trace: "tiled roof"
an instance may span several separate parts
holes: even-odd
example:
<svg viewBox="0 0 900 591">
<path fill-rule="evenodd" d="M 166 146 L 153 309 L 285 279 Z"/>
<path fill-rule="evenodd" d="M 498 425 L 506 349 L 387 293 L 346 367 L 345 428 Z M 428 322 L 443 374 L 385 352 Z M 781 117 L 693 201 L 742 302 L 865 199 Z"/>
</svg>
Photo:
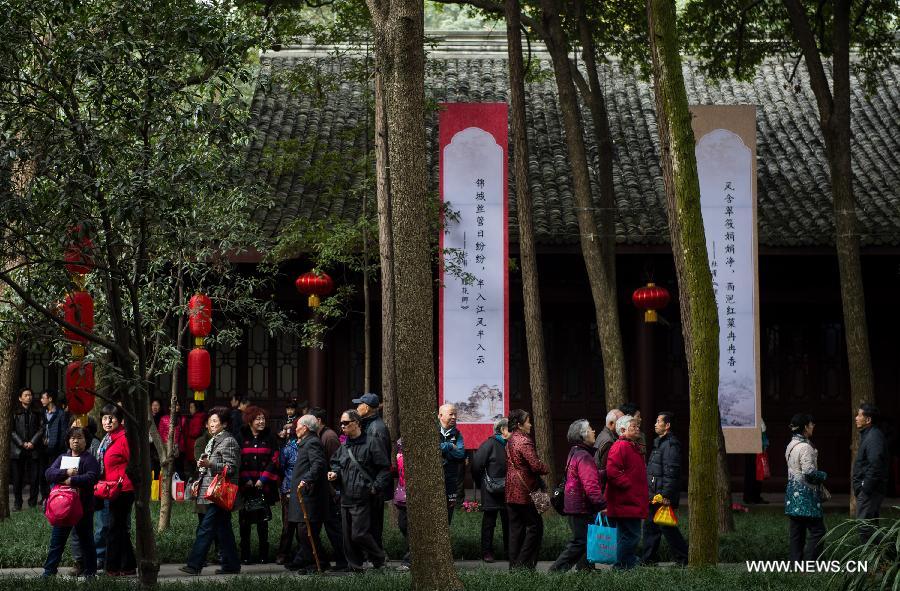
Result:
<svg viewBox="0 0 900 591">
<path fill-rule="evenodd" d="M 828 169 L 814 102 L 802 64 L 795 80 L 798 90 L 788 82 L 788 67 L 774 61 L 763 64 L 752 82 L 725 81 L 708 84 L 693 61 L 683 66 L 691 104 L 757 104 L 758 211 L 760 244 L 771 246 L 809 246 L 833 244 L 833 220 Z M 265 230 L 273 234 L 296 216 L 315 219 L 333 215 L 351 220 L 360 214 L 361 202 L 356 191 L 336 191 L 316 185 L 309 167 L 322 165 L 323 153 L 359 151 L 365 140 L 365 103 L 367 96 L 360 84 L 344 81 L 318 104 L 307 96 L 289 93 L 271 74 L 301 64 L 332 70 L 343 67 L 335 58 L 292 52 L 264 54 L 251 113 L 259 136 L 249 150 L 249 165 L 254 169 L 266 155 L 284 153 L 283 140 L 304 141 L 307 149 L 291 164 L 258 173 L 273 189 L 274 207 L 262 213 Z M 615 149 L 616 236 L 619 243 L 658 244 L 669 242 L 652 89 L 636 72 L 615 61 L 602 66 L 601 81 L 606 94 Z M 885 81 L 874 96 L 865 96 L 858 79 L 853 79 L 853 173 L 863 245 L 900 245 L 900 67 L 885 73 Z M 530 154 L 529 179 L 533 194 L 536 237 L 540 244 L 574 244 L 579 240 L 568 160 L 553 77 L 527 85 Z M 442 102 L 508 101 L 507 65 L 504 54 L 442 54 L 432 55 L 426 82 L 427 97 Z M 437 117 L 430 115 L 427 134 L 431 189 L 437 188 Z M 345 186 L 359 188 L 371 181 L 363 166 L 339 170 Z M 510 181 L 510 236 L 518 239 L 514 184 Z M 592 133 L 585 135 L 591 159 L 597 156 Z"/>
</svg>

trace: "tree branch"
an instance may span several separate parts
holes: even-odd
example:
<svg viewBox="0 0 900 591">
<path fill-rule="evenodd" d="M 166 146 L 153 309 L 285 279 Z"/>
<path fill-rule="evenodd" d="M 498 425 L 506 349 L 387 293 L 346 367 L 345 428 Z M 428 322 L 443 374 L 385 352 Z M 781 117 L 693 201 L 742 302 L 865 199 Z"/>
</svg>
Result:
<svg viewBox="0 0 900 591">
<path fill-rule="evenodd" d="M 497 3 L 490 0 L 435 0 L 436 2 L 444 4 L 467 5 L 483 10 L 488 13 L 503 17 L 505 16 L 505 11 L 502 4 Z M 537 32 L 541 38 L 546 38 L 544 29 L 540 21 L 522 13 L 520 17 L 522 24 Z"/>
<path fill-rule="evenodd" d="M 811 83 L 811 87 L 817 103 L 820 119 L 825 125 L 833 110 L 833 98 L 824 69 L 815 38 L 804 10 L 798 0 L 782 0 L 787 11 L 793 31 L 799 45 L 807 67 Z"/>
</svg>

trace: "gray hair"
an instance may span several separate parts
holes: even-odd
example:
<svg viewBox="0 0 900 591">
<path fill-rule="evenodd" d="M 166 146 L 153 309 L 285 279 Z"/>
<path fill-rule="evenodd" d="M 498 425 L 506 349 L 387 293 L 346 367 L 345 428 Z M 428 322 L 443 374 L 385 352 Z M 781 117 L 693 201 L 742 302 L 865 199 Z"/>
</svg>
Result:
<svg viewBox="0 0 900 591">
<path fill-rule="evenodd" d="M 622 414 L 620 410 L 616 409 L 612 409 L 607 413 L 605 421 L 605 426 L 609 426 L 610 423 L 615 423 Z"/>
<path fill-rule="evenodd" d="M 318 429 L 318 420 L 314 415 L 310 414 L 306 414 L 298 419 L 298 424 L 301 424 L 307 427 L 312 433 L 316 433 Z"/>
<path fill-rule="evenodd" d="M 625 415 L 616 420 L 616 433 L 619 435 L 623 434 L 628 427 L 632 422 L 637 422 L 637 419 L 630 415 Z"/>
<path fill-rule="evenodd" d="M 500 435 L 503 429 L 508 429 L 508 420 L 506 417 L 502 417 L 494 423 L 494 433 Z"/>
<path fill-rule="evenodd" d="M 583 443 L 590 427 L 589 421 L 585 419 L 579 419 L 570 424 L 567 434 L 567 439 L 570 444 L 574 444 Z"/>
</svg>

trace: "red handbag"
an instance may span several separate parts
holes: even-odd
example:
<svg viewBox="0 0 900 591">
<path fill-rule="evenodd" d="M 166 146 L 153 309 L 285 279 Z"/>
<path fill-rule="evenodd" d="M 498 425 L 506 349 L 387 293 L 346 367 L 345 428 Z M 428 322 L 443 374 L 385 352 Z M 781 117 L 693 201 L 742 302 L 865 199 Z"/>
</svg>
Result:
<svg viewBox="0 0 900 591">
<path fill-rule="evenodd" d="M 94 496 L 104 500 L 113 500 L 118 497 L 122 490 L 123 482 L 123 478 L 120 477 L 117 481 L 107 480 L 97 482 L 94 487 Z"/>
<path fill-rule="evenodd" d="M 771 475 L 768 455 L 766 450 L 756 455 L 756 481 L 762 481 L 768 479 Z"/>
<path fill-rule="evenodd" d="M 221 474 L 215 476 L 210 483 L 204 496 L 205 499 L 225 510 L 230 511 L 233 509 L 238 492 L 238 486 L 228 480 L 227 473 L 228 469 L 227 464 Z"/>
</svg>

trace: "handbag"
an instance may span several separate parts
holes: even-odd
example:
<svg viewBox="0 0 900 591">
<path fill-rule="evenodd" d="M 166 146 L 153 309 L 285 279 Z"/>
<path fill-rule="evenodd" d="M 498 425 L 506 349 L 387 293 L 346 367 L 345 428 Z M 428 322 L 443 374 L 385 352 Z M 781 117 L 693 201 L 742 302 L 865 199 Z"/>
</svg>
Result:
<svg viewBox="0 0 900 591">
<path fill-rule="evenodd" d="M 678 523 L 677 517 L 671 506 L 665 505 L 661 505 L 656 511 L 653 518 L 653 523 L 662 526 L 675 527 Z"/>
<path fill-rule="evenodd" d="M 229 511 L 233 509 L 238 492 L 238 486 L 228 480 L 227 474 L 228 470 L 227 464 L 221 473 L 214 477 L 207 488 L 204 498 L 222 509 Z"/>
<path fill-rule="evenodd" d="M 606 516 L 600 512 L 595 519 L 594 523 L 588 525 L 587 546 L 586 558 L 588 562 L 596 564 L 614 564 L 617 559 L 617 532 L 616 528 L 610 525 Z"/>
<path fill-rule="evenodd" d="M 756 481 L 762 481 L 770 478 L 771 474 L 768 455 L 767 451 L 764 451 L 756 455 Z"/>
<path fill-rule="evenodd" d="M 568 472 L 572 457 L 572 453 L 570 452 L 567 462 L 563 478 L 561 481 L 553 491 L 551 499 L 551 504 L 555 511 L 561 516 L 565 516 L 565 487 L 567 482 Z"/>
<path fill-rule="evenodd" d="M 396 506 L 401 507 L 406 507 L 407 496 L 406 492 L 405 485 L 398 484 L 394 491 L 392 503 Z"/>
<path fill-rule="evenodd" d="M 83 509 L 78 491 L 73 487 L 66 485 L 58 485 L 53 488 L 49 494 L 45 507 L 45 514 L 51 526 L 70 527 L 74 527 L 81 519 L 83 515 Z"/>
<path fill-rule="evenodd" d="M 486 468 L 484 471 L 484 489 L 488 494 L 497 495 L 505 493 L 506 478 L 493 478 L 488 474 Z"/>
<path fill-rule="evenodd" d="M 529 492 L 529 496 L 537 512 L 541 514 L 545 513 L 551 506 L 551 499 L 549 494 L 545 491 L 537 489 Z M 528 488 L 524 480 L 518 472 L 516 474 L 524 486 Z"/>
<path fill-rule="evenodd" d="M 242 517 L 246 523 L 258 523 L 270 521 L 272 517 L 271 509 L 265 498 L 261 493 L 245 498 L 241 511 Z"/>
<path fill-rule="evenodd" d="M 828 501 L 832 498 L 832 495 L 828 489 L 823 484 L 819 486 L 819 496 L 821 502 Z"/>
<path fill-rule="evenodd" d="M 108 480 L 98 481 L 94 486 L 94 496 L 104 500 L 113 500 L 117 498 L 122 490 L 123 480 L 121 477 L 116 481 Z"/>
</svg>

